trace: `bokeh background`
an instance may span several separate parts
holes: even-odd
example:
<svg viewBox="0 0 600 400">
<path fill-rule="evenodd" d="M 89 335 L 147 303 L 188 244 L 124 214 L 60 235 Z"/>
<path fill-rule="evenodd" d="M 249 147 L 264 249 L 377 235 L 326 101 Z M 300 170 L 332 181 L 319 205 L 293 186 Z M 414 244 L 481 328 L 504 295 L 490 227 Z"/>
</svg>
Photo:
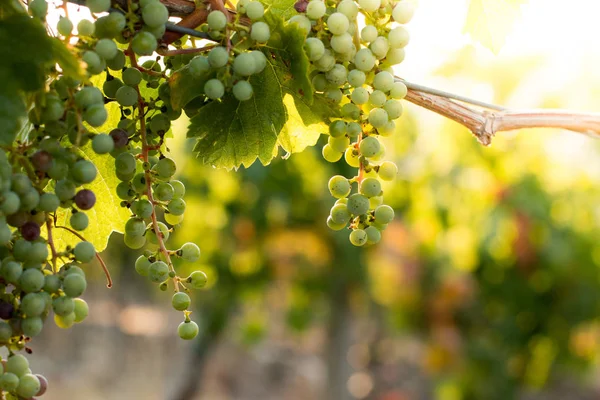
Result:
<svg viewBox="0 0 600 400">
<path fill-rule="evenodd" d="M 32 369 L 50 378 L 50 389 L 43 399 L 246 400 L 295 400 L 318 399 L 418 400 L 595 399 L 600 397 L 598 358 L 600 350 L 600 141 L 574 133 L 534 129 L 498 135 L 491 147 L 483 148 L 463 127 L 408 104 L 396 136 L 385 139 L 388 157 L 399 164 L 399 179 L 384 186 L 386 201 L 396 209 L 397 218 L 387 229 L 379 246 L 358 250 L 349 244 L 346 232 L 329 232 L 324 221 L 333 202 L 327 191 L 327 179 L 334 174 L 354 175 L 346 165 L 324 163 L 318 146 L 274 163 L 230 172 L 200 165 L 192 156 L 182 120 L 175 129 L 170 146 L 179 165 L 179 178 L 186 183 L 188 209 L 184 223 L 174 236 L 174 242 L 196 241 L 203 251 L 199 265 L 178 264 L 179 271 L 201 268 L 209 274 L 209 287 L 194 297 L 194 317 L 202 331 L 194 342 L 183 342 L 175 336 L 181 314 L 170 309 L 170 296 L 136 275 L 133 266 L 138 253 L 125 248 L 116 234 L 104 255 L 116 285 L 106 290 L 100 268 L 88 267 L 93 278 L 86 295 L 91 311 L 89 319 L 66 332 L 48 324 L 43 335 L 32 343 Z M 397 72 L 408 80 L 516 108 L 552 107 L 594 112 L 600 103 L 600 25 L 596 21 L 600 5 L 586 0 L 532 0 L 526 3 L 499 55 L 473 43 L 462 31 L 467 13 L 467 1 L 423 0 L 410 28 L 413 39 Z"/>
</svg>

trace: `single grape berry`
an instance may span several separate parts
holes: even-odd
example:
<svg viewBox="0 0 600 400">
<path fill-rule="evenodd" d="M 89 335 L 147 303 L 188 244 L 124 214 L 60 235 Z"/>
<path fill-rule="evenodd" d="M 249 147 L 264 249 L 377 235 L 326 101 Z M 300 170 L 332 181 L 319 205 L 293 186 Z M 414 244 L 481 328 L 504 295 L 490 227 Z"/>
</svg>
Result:
<svg viewBox="0 0 600 400">
<path fill-rule="evenodd" d="M 150 265 L 148 272 L 148 276 L 152 282 L 159 283 L 167 279 L 169 275 L 169 269 L 166 263 L 162 261 L 156 261 Z"/>
<path fill-rule="evenodd" d="M 37 240 L 40 236 L 40 227 L 37 223 L 33 222 L 26 222 L 22 227 L 21 225 L 20 231 L 23 238 L 28 241 L 32 241 Z"/>
<path fill-rule="evenodd" d="M 218 10 L 214 10 L 209 13 L 207 18 L 207 22 L 209 29 L 218 31 L 224 29 L 227 23 L 227 19 L 225 15 L 222 11 Z"/>
<path fill-rule="evenodd" d="M 43 150 L 39 150 L 31 156 L 31 161 L 34 167 L 38 171 L 43 172 L 47 172 L 50 168 L 52 164 L 52 156 L 47 151 Z"/>
<path fill-rule="evenodd" d="M 96 200 L 96 196 L 91 190 L 87 189 L 82 189 L 76 193 L 75 198 L 74 196 L 74 201 L 77 207 L 82 210 L 88 210 L 92 208 L 95 204 Z"/>
<path fill-rule="evenodd" d="M 198 335 L 199 329 L 198 325 L 193 321 L 186 321 L 181 323 L 178 327 L 178 335 L 179 335 L 181 339 L 188 340 L 192 340 Z"/>
<path fill-rule="evenodd" d="M 126 146 L 127 145 L 129 140 L 127 132 L 123 129 L 117 128 L 118 129 L 113 129 L 110 133 L 110 135 L 113 140 L 115 149 L 120 149 Z"/>
<path fill-rule="evenodd" d="M 140 255 L 136 260 L 135 264 L 135 268 L 136 272 L 142 276 L 148 276 L 151 263 L 147 257 L 143 255 Z"/>
<path fill-rule="evenodd" d="M 354 215 L 362 215 L 366 213 L 369 209 L 369 202 L 368 198 L 361 194 L 356 193 L 349 197 L 347 206 L 350 213 Z"/>
<path fill-rule="evenodd" d="M 73 253 L 77 261 L 84 263 L 90 262 L 96 254 L 94 247 L 90 242 L 84 241 L 78 243 L 73 250 Z"/>
<path fill-rule="evenodd" d="M 390 206 L 386 205 L 381 205 L 375 209 L 374 215 L 375 217 L 375 223 L 380 224 L 384 225 L 390 223 L 394 218 L 394 211 Z"/>
<path fill-rule="evenodd" d="M 172 300 L 172 305 L 174 309 L 178 311 L 182 311 L 188 309 L 190 305 L 191 301 L 190 296 L 183 292 L 178 292 L 173 295 Z"/>
<path fill-rule="evenodd" d="M 81 322 L 88 316 L 89 312 L 89 307 L 87 303 L 83 299 L 77 298 L 75 299 L 74 300 L 74 310 L 75 318 L 74 322 L 76 323 L 80 323 Z"/>
<path fill-rule="evenodd" d="M 197 261 L 200 257 L 201 252 L 199 247 L 195 243 L 187 242 L 179 249 L 178 254 L 186 261 L 192 263 Z"/>
<path fill-rule="evenodd" d="M 381 192 L 381 183 L 375 178 L 367 178 L 363 180 L 360 186 L 360 193 L 369 198 L 379 196 Z"/>
<path fill-rule="evenodd" d="M 247 81 L 238 81 L 233 87 L 232 91 L 236 99 L 240 101 L 246 101 L 253 97 L 253 88 L 251 84 Z"/>
<path fill-rule="evenodd" d="M 88 227 L 89 223 L 89 219 L 88 217 L 85 213 L 81 212 L 77 212 L 73 214 L 72 214 L 69 220 L 69 222 L 72 228 L 78 231 L 82 231 L 84 230 Z"/>
<path fill-rule="evenodd" d="M 207 277 L 205 273 L 201 271 L 195 271 L 190 274 L 190 275 L 186 280 L 186 282 L 190 284 L 193 289 L 199 289 L 205 286 L 207 282 Z"/>
<path fill-rule="evenodd" d="M 349 195 L 351 190 L 351 186 L 348 179 L 340 175 L 337 175 L 332 177 L 329 181 L 328 186 L 330 192 L 333 197 L 338 198 L 343 198 Z"/>
<path fill-rule="evenodd" d="M 8 320 L 12 317 L 14 310 L 14 306 L 10 303 L 4 301 L 0 301 L 0 318 L 4 320 Z"/>
<path fill-rule="evenodd" d="M 104 154 L 109 153 L 114 150 L 115 144 L 111 136 L 106 134 L 97 134 L 92 140 L 92 149 L 98 154 Z"/>
<path fill-rule="evenodd" d="M 367 243 L 367 234 L 364 230 L 360 229 L 355 229 L 357 230 L 353 230 L 350 234 L 349 239 L 352 244 L 356 246 L 362 246 Z"/>
</svg>

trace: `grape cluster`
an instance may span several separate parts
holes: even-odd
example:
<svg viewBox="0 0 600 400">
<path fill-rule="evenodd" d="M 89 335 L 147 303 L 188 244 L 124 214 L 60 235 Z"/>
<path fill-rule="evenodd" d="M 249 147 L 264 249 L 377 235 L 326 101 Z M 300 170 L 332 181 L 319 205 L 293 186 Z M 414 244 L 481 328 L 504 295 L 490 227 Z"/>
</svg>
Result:
<svg viewBox="0 0 600 400">
<path fill-rule="evenodd" d="M 342 118 L 330 121 L 328 143 L 322 148 L 323 157 L 332 164 L 344 157 L 347 164 L 358 169 L 358 175 L 350 179 L 336 175 L 329 181 L 329 191 L 337 199 L 326 222 L 331 229 L 340 230 L 349 224 L 351 243 L 357 246 L 378 243 L 381 237 L 381 232 L 394 216 L 392 208 L 383 204 L 381 181 L 393 180 L 397 173 L 397 166 L 389 161 L 382 161 L 385 155 L 385 147 L 377 138 L 389 136 L 396 131 L 395 120 L 402 115 L 403 109 L 401 101 L 408 93 L 405 84 L 395 78 L 392 67 L 405 59 L 404 47 L 409 43 L 409 33 L 403 25 L 409 22 L 414 12 L 414 5 L 407 0 L 346 0 L 325 3 L 321 0 L 312 0 L 302 7 L 296 7 L 301 13 L 290 18 L 287 23 L 296 24 L 306 34 L 305 51 L 311 63 L 313 87 L 317 93 L 322 93 L 333 103 L 339 105 Z M 360 30 L 356 21 L 361 13 L 366 25 Z M 357 184 L 357 192 L 351 195 L 353 182 Z"/>
</svg>

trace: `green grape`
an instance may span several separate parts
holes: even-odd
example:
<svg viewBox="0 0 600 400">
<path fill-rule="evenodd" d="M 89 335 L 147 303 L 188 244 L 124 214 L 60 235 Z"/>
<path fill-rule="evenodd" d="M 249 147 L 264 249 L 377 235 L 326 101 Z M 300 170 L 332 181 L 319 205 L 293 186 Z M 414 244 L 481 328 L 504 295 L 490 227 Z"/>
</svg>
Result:
<svg viewBox="0 0 600 400">
<path fill-rule="evenodd" d="M 358 8 L 354 1 L 352 0 L 344 0 L 339 3 L 337 7 L 337 11 L 345 15 L 348 19 L 352 21 L 353 20 L 357 17 L 358 13 Z"/>
<path fill-rule="evenodd" d="M 83 19 L 78 23 L 77 28 L 78 35 L 83 36 L 92 36 L 94 33 L 95 27 L 93 22 L 85 19 Z"/>
<path fill-rule="evenodd" d="M 32 268 L 24 271 L 19 278 L 19 283 L 23 291 L 27 293 L 36 292 L 42 289 L 45 281 L 43 273 L 37 269 Z"/>
<path fill-rule="evenodd" d="M 389 120 L 387 112 L 384 109 L 380 108 L 373 108 L 369 113 L 368 120 L 371 125 L 375 128 L 379 128 L 383 126 L 388 123 Z"/>
<path fill-rule="evenodd" d="M 392 16 L 395 21 L 401 24 L 405 24 L 409 23 L 413 16 L 415 11 L 414 5 L 407 1 L 401 1 L 397 3 L 392 12 Z"/>
<path fill-rule="evenodd" d="M 151 215 L 154 209 L 153 205 L 152 204 L 149 200 L 145 199 L 141 199 L 136 203 L 135 210 L 135 214 L 140 217 L 145 219 L 150 218 Z M 176 181 L 171 181 L 172 186 L 174 187 L 176 186 L 172 184 Z"/>
<path fill-rule="evenodd" d="M 364 231 L 367 235 L 367 243 L 370 244 L 374 244 L 378 243 L 381 239 L 381 231 L 375 227 L 373 226 L 368 226 Z"/>
<path fill-rule="evenodd" d="M 356 104 L 352 103 L 347 103 L 342 106 L 342 114 L 345 118 L 354 120 L 358 120 L 360 119 L 361 111 L 359 107 Z"/>
<path fill-rule="evenodd" d="M 78 160 L 73 166 L 71 171 L 73 179 L 78 182 L 83 184 L 90 183 L 95 179 L 97 174 L 97 170 L 95 166 L 91 161 L 85 160 Z"/>
<path fill-rule="evenodd" d="M 83 118 L 88 124 L 94 127 L 98 127 L 104 124 L 108 117 L 108 113 L 103 104 L 98 104 L 89 107 L 84 113 Z"/>
<path fill-rule="evenodd" d="M 405 58 L 405 51 L 402 47 L 398 49 L 390 49 L 387 54 L 386 57 L 387 62 L 392 65 L 400 64 Z"/>
<path fill-rule="evenodd" d="M 188 69 L 191 75 L 196 78 L 199 78 L 205 74 L 210 68 L 210 64 L 208 58 L 205 56 L 197 56 L 192 59 L 188 65 Z"/>
<path fill-rule="evenodd" d="M 349 197 L 347 207 L 349 212 L 353 215 L 361 215 L 366 214 L 369 209 L 369 202 L 368 198 L 361 194 L 355 193 Z"/>
<path fill-rule="evenodd" d="M 328 139 L 328 144 L 333 150 L 337 152 L 342 153 L 347 149 L 350 144 L 350 140 L 348 137 L 342 136 L 344 137 L 335 138 L 330 136 Z"/>
<path fill-rule="evenodd" d="M 246 101 L 250 99 L 253 95 L 253 87 L 249 82 L 245 81 L 238 81 L 233 87 L 232 91 L 236 99 L 240 101 Z"/>
<path fill-rule="evenodd" d="M 143 255 L 142 255 L 137 258 L 137 259 L 135 263 L 135 268 L 136 272 L 142 276 L 148 276 L 149 270 L 151 263 L 148 258 Z"/>
<path fill-rule="evenodd" d="M 242 53 L 235 57 L 233 64 L 233 69 L 236 74 L 243 76 L 250 76 L 255 72 L 256 68 L 254 57 L 249 53 Z"/>
<path fill-rule="evenodd" d="M 388 52 L 389 48 L 388 40 L 384 37 L 383 36 L 379 36 L 371 43 L 369 47 L 372 53 L 377 59 L 381 59 L 385 57 Z"/>
<path fill-rule="evenodd" d="M 46 275 L 45 278 L 43 289 L 45 292 L 52 293 L 57 293 L 59 289 L 60 289 L 62 284 L 60 279 L 58 276 L 54 275 Z"/>
<path fill-rule="evenodd" d="M 130 182 L 120 182 L 117 186 L 116 191 L 117 195 L 120 199 L 128 201 L 132 200 L 135 196 L 135 192 L 131 187 L 129 183 Z"/>
<path fill-rule="evenodd" d="M 256 68 L 255 73 L 256 74 L 257 74 L 263 71 L 266 66 L 267 62 L 266 56 L 261 51 L 255 50 L 250 52 L 250 53 L 254 58 Z"/>
<path fill-rule="evenodd" d="M 13 249 L 13 254 L 14 258 L 20 261 L 24 261 L 27 260 L 32 247 L 33 246 L 31 242 L 21 239 L 14 242 Z"/>
<path fill-rule="evenodd" d="M 49 255 L 48 250 L 48 246 L 46 242 L 42 241 L 37 241 L 32 243 L 28 256 L 28 260 L 31 261 L 40 263 L 45 262 Z"/>
<path fill-rule="evenodd" d="M 221 98 L 224 94 L 225 89 L 223 84 L 219 79 L 212 79 L 208 80 L 204 86 L 204 91 L 206 95 L 209 99 L 215 100 Z"/>
<path fill-rule="evenodd" d="M 54 316 L 54 321 L 57 326 L 58 327 L 62 329 L 68 329 L 73 326 L 73 325 L 75 321 L 75 314 L 74 312 L 70 314 L 65 316 L 61 316 L 56 314 Z"/>
<path fill-rule="evenodd" d="M 117 101 L 121 106 L 125 107 L 129 107 L 135 105 L 138 101 L 138 95 L 137 91 L 133 87 L 125 85 L 118 89 L 115 97 Z"/>
<path fill-rule="evenodd" d="M 129 235 L 136 236 L 143 236 L 146 230 L 146 225 L 142 219 L 133 217 L 126 222 L 124 229 L 125 233 Z"/>
<path fill-rule="evenodd" d="M 158 200 L 161 201 L 169 201 L 173 198 L 174 192 L 174 190 L 172 186 L 168 183 L 160 183 L 153 188 L 153 193 Z"/>
<path fill-rule="evenodd" d="M 335 35 L 340 35 L 348 31 L 349 25 L 350 23 L 348 19 L 343 13 L 335 12 L 328 17 L 327 22 L 327 26 L 330 32 Z"/>
<path fill-rule="evenodd" d="M 327 226 L 331 229 L 335 231 L 338 231 L 343 229 L 346 227 L 347 223 L 336 223 L 334 222 L 332 217 L 330 216 L 328 216 L 327 221 Z"/>
<path fill-rule="evenodd" d="M 112 152 L 114 149 L 114 142 L 111 136 L 106 134 L 97 134 L 92 140 L 92 148 L 96 154 L 106 154 Z"/>
<path fill-rule="evenodd" d="M 340 160 L 342 156 L 342 153 L 337 151 L 334 149 L 328 144 L 326 144 L 322 149 L 322 155 L 325 160 L 331 163 L 332 163 L 336 162 Z"/>
<path fill-rule="evenodd" d="M 121 51 L 119 50 L 116 55 L 116 56 L 111 59 L 107 60 L 106 61 L 107 67 L 110 69 L 117 71 L 121 70 L 125 67 L 126 59 L 125 54 Z"/>
<path fill-rule="evenodd" d="M 408 30 L 402 26 L 398 26 L 390 31 L 388 35 L 388 40 L 390 47 L 395 48 L 403 48 L 409 43 L 410 37 Z"/>
<path fill-rule="evenodd" d="M 365 88 L 361 87 L 356 87 L 358 88 L 354 89 L 351 95 L 351 100 L 356 104 L 360 105 L 368 103 L 369 99 L 369 94 L 367 90 Z"/>
<path fill-rule="evenodd" d="M 330 44 L 333 50 L 338 53 L 347 53 L 351 51 L 354 47 L 352 36 L 349 33 L 345 32 L 340 35 L 335 35 L 330 39 Z"/>
<path fill-rule="evenodd" d="M 146 182 L 146 177 L 144 172 L 139 173 L 135 174 L 131 182 L 131 185 L 133 189 L 136 193 L 140 193 L 140 194 L 145 192 L 147 188 Z"/>
<path fill-rule="evenodd" d="M 174 199 L 170 201 L 167 207 L 169 213 L 176 216 L 180 216 L 184 214 L 186 206 L 186 204 L 184 200 L 180 198 L 176 199 Z"/>
<path fill-rule="evenodd" d="M 87 283 L 85 277 L 81 275 L 77 274 L 69 274 L 64 278 L 63 283 L 63 289 L 66 295 L 73 298 L 81 296 L 84 292 L 87 287 Z"/>
<path fill-rule="evenodd" d="M 119 171 L 121 171 L 127 174 L 135 172 L 137 163 L 136 159 L 134 155 L 130 153 L 120 153 L 115 160 L 115 168 Z"/>
<path fill-rule="evenodd" d="M 376 59 L 371 51 L 366 48 L 358 50 L 355 56 L 354 63 L 359 70 L 367 72 L 373 69 L 375 65 Z"/>
<path fill-rule="evenodd" d="M 136 34 L 131 42 L 131 47 L 136 54 L 143 56 L 148 56 L 153 54 L 157 47 L 157 40 L 154 35 L 148 32 L 142 31 Z"/>
<path fill-rule="evenodd" d="M 214 48 L 210 51 L 208 55 L 208 59 L 210 66 L 214 68 L 218 68 L 222 67 L 226 65 L 229 59 L 229 54 L 227 50 L 223 46 L 219 46 Z"/>
<path fill-rule="evenodd" d="M 20 354 L 18 354 L 8 357 L 4 366 L 6 372 L 14 374 L 19 377 L 20 377 L 26 374 L 29 367 L 29 362 L 26 357 Z"/>
<path fill-rule="evenodd" d="M 0 376 L 0 388 L 5 391 L 8 392 L 15 392 L 18 387 L 19 383 L 19 377 L 15 374 L 10 372 L 6 372 Z"/>
<path fill-rule="evenodd" d="M 27 317 L 21 321 L 21 327 L 25 336 L 29 337 L 33 337 L 38 336 L 41 332 L 43 328 L 43 320 L 39 317 Z"/>
<path fill-rule="evenodd" d="M 96 44 L 94 49 L 97 54 L 101 57 L 108 60 L 113 58 L 117 56 L 118 50 L 117 46 L 113 40 L 104 38 L 99 40 Z"/>
<path fill-rule="evenodd" d="M 87 69 L 90 74 L 95 75 L 100 73 L 104 70 L 106 65 L 105 61 L 100 58 L 99 55 L 92 51 L 85 51 L 81 58 L 87 65 Z"/>
<path fill-rule="evenodd" d="M 192 263 L 195 262 L 200 258 L 200 249 L 195 243 L 188 242 L 183 245 L 180 249 L 178 253 L 184 261 Z"/>
<path fill-rule="evenodd" d="M 389 118 L 392 120 L 399 118 L 402 115 L 403 109 L 401 102 L 399 100 L 389 99 L 391 100 L 387 100 L 383 107 L 383 108 L 387 113 Z"/>
<path fill-rule="evenodd" d="M 173 295 L 172 300 L 172 305 L 175 310 L 179 311 L 183 311 L 188 309 L 191 303 L 191 300 L 189 296 L 185 293 L 182 292 L 178 292 Z"/>
<path fill-rule="evenodd" d="M 324 74 L 317 74 L 312 78 L 312 82 L 314 89 L 318 92 L 322 92 L 326 90 L 328 85 L 327 79 L 326 79 Z"/>
<path fill-rule="evenodd" d="M 200 289 L 204 287 L 206 285 L 207 281 L 207 277 L 205 273 L 201 271 L 195 271 L 190 274 L 190 275 L 186 280 L 186 282 L 190 284 L 191 288 L 196 289 Z"/>
<path fill-rule="evenodd" d="M 341 120 L 336 120 L 329 125 L 329 132 L 330 136 L 335 137 L 340 137 L 345 135 L 347 130 L 347 125 L 345 121 Z"/>
<path fill-rule="evenodd" d="M 369 136 L 362 139 L 359 145 L 359 148 L 362 155 L 368 158 L 372 157 L 379 152 L 380 148 L 380 143 L 376 137 Z"/>
<path fill-rule="evenodd" d="M 375 178 L 367 178 L 363 180 L 360 186 L 360 193 L 369 198 L 381 195 L 381 183 Z"/>
<path fill-rule="evenodd" d="M 303 15 L 295 15 L 288 20 L 288 24 L 292 25 L 296 25 L 304 34 L 306 36 L 311 31 L 312 27 L 311 23 L 309 19 Z"/>
<path fill-rule="evenodd" d="M 124 244 L 131 249 L 139 249 L 143 247 L 146 243 L 146 237 L 144 236 L 134 236 L 126 234 L 124 236 Z"/>
<path fill-rule="evenodd" d="M 184 217 L 184 215 L 176 215 L 169 213 L 165 213 L 164 216 L 165 221 L 170 225 L 174 226 L 179 224 L 183 221 Z"/>
<path fill-rule="evenodd" d="M 0 226 L 0 245 L 3 246 L 7 246 L 9 243 L 12 237 L 12 232 L 8 225 L 5 223 L 1 223 Z"/>
<path fill-rule="evenodd" d="M 357 168 L 360 166 L 360 162 L 359 155 L 351 146 L 350 148 L 348 148 L 344 154 L 344 157 L 346 162 L 349 166 Z"/>
<path fill-rule="evenodd" d="M 140 71 L 136 68 L 128 68 L 123 71 L 122 76 L 123 81 L 125 85 L 133 87 L 134 86 L 139 85 L 142 80 L 143 76 L 141 71 Z"/>
<path fill-rule="evenodd" d="M 317 20 L 321 18 L 325 15 L 326 11 L 326 6 L 324 1 L 318 0 L 313 0 L 308 3 L 306 10 L 306 16 L 313 20 Z"/>
<path fill-rule="evenodd" d="M 245 9 L 246 7 L 246 14 L 252 21 L 257 20 L 262 18 L 264 14 L 264 6 L 258 1 L 251 1 L 246 4 Z"/>
<path fill-rule="evenodd" d="M 250 37 L 258 43 L 265 43 L 269 40 L 270 36 L 270 28 L 266 23 L 262 22 L 256 22 L 252 24 Z"/>
<path fill-rule="evenodd" d="M 4 321 L 0 321 L 0 341 L 5 342 L 7 341 L 11 338 L 13 333 L 10 325 Z M 0 377 L 0 388 L 3 388 L 2 383 L 1 384 L 2 380 Z"/>
<path fill-rule="evenodd" d="M 403 82 L 398 81 L 393 84 L 391 89 L 390 90 L 390 97 L 393 99 L 403 99 L 406 95 L 408 92 L 408 90 L 406 86 Z"/>
<path fill-rule="evenodd" d="M 338 89 L 332 89 L 330 90 L 329 90 L 325 93 L 328 99 L 334 102 L 335 103 L 340 103 L 343 97 L 343 93 Z"/>
<path fill-rule="evenodd" d="M 337 204 L 332 207 L 330 215 L 332 220 L 335 224 L 344 224 L 344 226 L 347 224 L 351 217 L 351 215 L 346 204 Z"/>
<path fill-rule="evenodd" d="M 55 193 L 43 193 L 40 197 L 38 205 L 38 209 L 45 212 L 54 212 L 58 208 L 60 204 L 60 200 Z"/>
<path fill-rule="evenodd" d="M 193 321 L 186 321 L 181 323 L 178 327 L 178 334 L 181 339 L 186 340 L 192 340 L 198 335 L 199 329 L 198 325 Z"/>
<path fill-rule="evenodd" d="M 75 323 L 79 323 L 83 321 L 88 316 L 89 312 L 89 307 L 87 303 L 83 299 L 77 298 L 75 299 L 74 300 L 74 311 L 75 317 L 74 321 Z"/>
<path fill-rule="evenodd" d="M 156 114 L 150 121 L 149 127 L 152 132 L 159 133 L 163 133 L 168 132 L 171 126 L 171 123 L 168 117 L 164 114 Z"/>
<path fill-rule="evenodd" d="M 95 256 L 96 252 L 92 243 L 85 241 L 81 242 L 77 243 L 73 250 L 74 255 L 76 260 L 83 263 L 87 263 L 91 261 Z"/>
<path fill-rule="evenodd" d="M 73 23 L 67 18 L 65 18 L 61 16 L 57 24 L 57 29 L 58 33 L 64 36 L 69 36 L 71 33 L 73 29 Z"/>
<path fill-rule="evenodd" d="M 388 92 L 392 87 L 394 83 L 394 79 L 393 75 L 386 71 L 383 71 L 376 74 L 373 80 L 373 84 L 372 84 L 374 88 L 383 92 Z"/>
<path fill-rule="evenodd" d="M 109 0 L 86 0 L 86 5 L 92 13 L 100 13 L 108 11 L 111 5 L 111 1 Z"/>
<path fill-rule="evenodd" d="M 75 104 L 81 109 L 85 109 L 93 105 L 100 104 L 104 104 L 104 98 L 101 91 L 97 88 L 92 86 L 86 86 L 76 93 L 74 97 Z"/>
<path fill-rule="evenodd" d="M 215 10 L 210 12 L 207 18 L 207 21 L 209 29 L 218 31 L 222 30 L 226 27 L 227 23 L 227 19 L 224 13 L 218 10 Z"/>
<path fill-rule="evenodd" d="M 45 19 L 48 11 L 48 5 L 46 1 L 47 0 L 33 0 L 31 1 L 30 1 L 28 6 L 31 14 L 33 16 L 40 19 Z"/>
<path fill-rule="evenodd" d="M 21 264 L 15 261 L 3 261 L 0 270 L 0 276 L 10 283 L 15 284 L 19 281 L 21 274 L 22 276 L 23 270 Z"/>
<path fill-rule="evenodd" d="M 41 388 L 41 385 L 38 377 L 32 374 L 26 374 L 20 377 L 18 386 L 16 390 L 16 393 L 23 398 L 27 399 L 37 395 Z M 42 323 L 43 324 L 39 318 L 40 332 Z"/>
<path fill-rule="evenodd" d="M 355 246 L 362 246 L 366 244 L 368 239 L 367 234 L 364 230 L 360 229 L 355 229 L 357 230 L 354 230 L 350 233 L 349 238 L 350 242 Z"/>
<path fill-rule="evenodd" d="M 346 81 L 347 75 L 347 71 L 345 67 L 340 64 L 336 64 L 331 70 L 326 73 L 326 77 L 329 82 L 336 86 L 342 86 Z"/>
<path fill-rule="evenodd" d="M 21 203 L 19 196 L 15 193 L 11 191 L 6 192 L 2 193 L 2 199 L 0 205 L 0 210 L 6 215 L 10 215 L 15 213 L 19 210 Z"/>
<path fill-rule="evenodd" d="M 158 242 L 152 223 L 150 223 L 147 227 L 146 237 L 149 242 L 156 245 Z M 157 226 L 158 224 L 158 229 L 163 238 L 164 241 L 168 240 L 170 233 L 168 227 L 163 223 L 158 221 Z"/>
<path fill-rule="evenodd" d="M 328 186 L 329 190 L 332 196 L 336 198 L 343 198 L 349 195 L 351 190 L 351 186 L 349 180 L 343 176 L 339 175 L 336 175 L 329 179 Z"/>
<path fill-rule="evenodd" d="M 105 81 L 103 85 L 103 91 L 106 96 L 107 97 L 111 98 L 115 98 L 117 90 L 122 86 L 123 86 L 123 82 L 119 79 L 117 78 L 113 78 L 113 79 Z"/>
<path fill-rule="evenodd" d="M 314 63 L 314 67 L 320 71 L 325 72 L 329 71 L 336 64 L 336 60 L 329 49 L 325 49 L 324 55 L 320 58 Z"/>
<path fill-rule="evenodd" d="M 373 12 L 379 9 L 379 8 L 381 4 L 380 0 L 359 0 L 358 2 L 361 8 L 368 12 Z"/>
<path fill-rule="evenodd" d="M 45 301 L 41 295 L 37 293 L 29 293 L 22 298 L 21 305 L 21 312 L 27 316 L 31 317 L 35 317 L 41 315 L 44 311 L 46 307 Z"/>
<path fill-rule="evenodd" d="M 360 36 L 361 34 L 361 40 L 368 43 L 375 41 L 375 40 L 378 36 L 378 32 L 376 27 L 372 25 L 366 25 L 361 31 Z"/>
<path fill-rule="evenodd" d="M 378 133 L 383 137 L 387 137 L 392 135 L 395 133 L 396 127 L 395 123 L 394 121 L 390 121 L 382 127 L 377 128 Z"/>
<path fill-rule="evenodd" d="M 168 21 L 169 15 L 168 9 L 161 3 L 157 1 L 146 5 L 147 6 L 142 7 L 142 16 L 144 23 L 150 27 L 155 27 L 164 26 L 167 21 Z"/>
<path fill-rule="evenodd" d="M 151 281 L 155 283 L 159 283 L 166 280 L 169 275 L 169 269 L 166 263 L 162 261 L 154 261 L 150 266 L 148 270 L 148 276 Z"/>
<path fill-rule="evenodd" d="M 307 38 L 304 45 L 304 48 L 308 57 L 310 61 L 316 61 L 322 57 L 325 53 L 325 48 L 323 43 L 320 39 L 316 38 Z M 317 2 L 322 3 L 320 0 L 317 0 L 309 3 L 309 5 Z"/>
<path fill-rule="evenodd" d="M 169 179 L 175 174 L 176 170 L 176 165 L 175 161 L 170 158 L 161 158 L 158 162 L 152 169 L 157 172 L 158 176 L 162 179 Z"/>
<path fill-rule="evenodd" d="M 375 209 L 379 206 L 383 204 L 383 196 L 381 195 L 377 196 L 371 197 L 369 199 L 370 209 Z"/>
<path fill-rule="evenodd" d="M 52 302 L 52 308 L 55 314 L 61 316 L 66 316 L 70 314 L 74 311 L 74 302 L 72 298 L 65 296 L 55 298 Z M 77 274 L 70 274 L 66 276 L 80 276 Z"/>
<path fill-rule="evenodd" d="M 376 223 L 384 225 L 390 223 L 394 218 L 394 211 L 390 206 L 386 205 L 381 205 L 375 209 L 375 213 L 374 214 Z"/>
</svg>

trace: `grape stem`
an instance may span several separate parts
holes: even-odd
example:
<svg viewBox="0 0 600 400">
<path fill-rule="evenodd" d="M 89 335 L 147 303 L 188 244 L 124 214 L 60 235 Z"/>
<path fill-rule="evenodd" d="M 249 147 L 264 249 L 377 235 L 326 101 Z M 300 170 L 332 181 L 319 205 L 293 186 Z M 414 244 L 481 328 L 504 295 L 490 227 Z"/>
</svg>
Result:
<svg viewBox="0 0 600 400">
<path fill-rule="evenodd" d="M 201 48 L 189 48 L 181 49 L 167 50 L 166 48 L 162 47 L 157 50 L 157 53 L 163 56 L 172 56 L 182 54 L 191 54 L 204 52 L 213 48 L 217 46 L 215 45 L 208 45 Z"/>
<path fill-rule="evenodd" d="M 52 226 L 51 222 L 49 218 L 46 219 L 47 237 L 47 241 L 50 247 L 52 255 L 52 263 L 53 271 L 54 273 L 58 272 L 56 262 L 58 255 L 57 257 L 57 252 L 54 244 L 52 230 Z"/>
<path fill-rule="evenodd" d="M 135 87 L 138 97 L 138 116 L 140 123 L 140 131 L 142 146 L 142 161 L 147 164 L 149 157 L 149 145 L 147 141 L 147 134 L 144 113 L 145 103 L 137 84 Z M 156 210 L 154 206 L 151 215 L 152 227 L 158 242 L 160 252 L 163 254 L 170 272 L 175 273 L 174 267 L 169 252 L 164 243 L 163 235 L 159 228 L 158 221 L 156 215 Z M 155 200 L 153 198 L 151 183 L 152 178 L 149 170 L 147 168 L 144 172 L 146 187 L 145 193 L 149 201 L 153 204 L 155 204 Z M 132 50 L 130 45 L 126 52 L 132 64 L 132 65 L 137 64 L 135 53 Z M 174 285 L 177 292 L 179 291 L 179 282 L 176 275 L 173 279 Z"/>
</svg>

